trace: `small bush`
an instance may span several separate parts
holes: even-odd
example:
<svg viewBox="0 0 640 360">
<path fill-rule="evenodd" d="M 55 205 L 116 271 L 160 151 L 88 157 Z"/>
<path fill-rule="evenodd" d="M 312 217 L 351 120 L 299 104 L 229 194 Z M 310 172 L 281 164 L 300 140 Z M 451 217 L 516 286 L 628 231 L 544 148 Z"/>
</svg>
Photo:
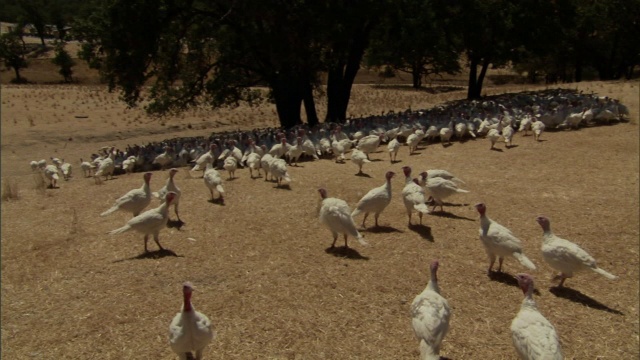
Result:
<svg viewBox="0 0 640 360">
<path fill-rule="evenodd" d="M 8 179 L 10 180 L 5 179 L 2 184 L 2 190 L 1 197 L 2 201 L 15 200 L 19 199 L 18 186 L 17 181 L 14 179 Z"/>
</svg>

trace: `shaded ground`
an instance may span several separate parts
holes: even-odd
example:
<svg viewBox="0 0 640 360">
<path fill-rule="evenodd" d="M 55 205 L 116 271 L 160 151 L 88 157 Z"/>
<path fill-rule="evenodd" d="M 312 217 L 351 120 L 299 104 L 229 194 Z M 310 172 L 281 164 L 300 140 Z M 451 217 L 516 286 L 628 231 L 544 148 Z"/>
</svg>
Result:
<svg viewBox="0 0 640 360">
<path fill-rule="evenodd" d="M 487 278 L 487 260 L 477 235 L 478 223 L 473 204 L 483 200 L 488 206 L 488 216 L 508 227 L 523 240 L 525 252 L 536 265 L 537 303 L 542 313 L 557 327 L 566 359 L 635 358 L 638 353 L 638 251 L 639 247 L 638 82 L 593 83 L 568 85 L 618 98 L 630 107 L 635 123 L 542 134 L 543 143 L 516 133 L 515 148 L 489 152 L 489 140 L 480 139 L 446 147 L 431 143 L 411 158 L 404 146 L 392 166 L 385 151 L 374 154 L 363 170 L 372 177 L 355 176 L 358 167 L 348 161 L 341 165 L 328 160 L 302 163 L 303 167 L 290 167 L 291 191 L 276 189 L 274 183 L 249 178 L 248 170 L 237 170 L 238 179 L 225 182 L 226 206 L 208 202 L 209 194 L 201 180 L 188 177 L 185 169 L 175 177 L 184 194 L 180 209 L 184 227 L 164 229 L 159 240 L 168 251 L 143 254 L 143 238 L 133 232 L 111 237 L 105 232 L 120 227 L 129 217 L 122 212 L 98 217 L 119 195 L 142 184 L 142 175 L 121 176 L 98 187 L 92 179 L 83 179 L 77 161 L 107 144 L 118 146 L 191 134 L 206 135 L 213 130 L 276 125 L 273 107 L 194 113 L 164 120 L 164 127 L 136 110 L 127 110 L 100 87 L 2 86 L 2 182 L 16 181 L 21 199 L 2 202 L 2 354 L 4 358 L 78 359 L 175 359 L 167 343 L 168 324 L 181 305 L 180 284 L 187 279 L 195 283 L 194 306 L 212 319 L 219 337 L 204 352 L 207 359 L 417 359 L 419 350 L 410 325 L 409 305 L 428 281 L 428 263 L 440 258 L 440 286 L 453 311 L 451 328 L 441 352 L 450 359 L 515 359 L 508 328 L 523 299 L 510 276 L 525 270 L 512 259 L 505 260 L 505 274 Z M 381 229 L 364 231 L 369 248 L 350 241 L 351 249 L 327 250 L 332 241 L 330 232 L 317 221 L 318 187 L 327 187 L 329 195 L 345 199 L 352 207 L 369 189 L 382 184 L 386 170 L 399 171 L 406 164 L 418 169 L 445 168 L 464 180 L 470 193 L 451 198 L 443 216 L 427 215 L 423 226 L 409 226 L 400 196 L 402 178 L 393 179 L 394 200 L 380 217 Z M 567 290 L 550 289 L 552 272 L 540 255 L 541 231 L 534 218 L 541 214 L 548 216 L 557 235 L 577 242 L 597 259 L 601 267 L 621 277 L 613 282 L 594 273 L 581 273 L 566 282 Z M 432 94 L 401 89 L 380 89 L 356 85 L 351 110 L 354 115 L 426 107 L 464 96 L 464 91 Z M 27 162 L 52 156 L 73 160 L 75 177 L 54 190 L 37 191 Z M 150 180 L 154 191 L 164 184 L 168 172 L 157 171 Z M 488 93 L 523 90 L 522 85 L 486 89 Z"/>
</svg>

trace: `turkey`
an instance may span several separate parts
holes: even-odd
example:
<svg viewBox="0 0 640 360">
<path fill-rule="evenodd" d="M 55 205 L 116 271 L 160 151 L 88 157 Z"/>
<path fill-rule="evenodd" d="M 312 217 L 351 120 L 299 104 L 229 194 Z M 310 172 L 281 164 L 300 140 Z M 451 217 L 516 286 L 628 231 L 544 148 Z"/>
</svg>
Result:
<svg viewBox="0 0 640 360">
<path fill-rule="evenodd" d="M 565 279 L 572 277 L 574 272 L 585 269 L 589 269 L 612 280 L 618 277 L 598 267 L 595 259 L 585 251 L 577 245 L 567 240 L 558 237 L 551 231 L 549 219 L 543 216 L 538 216 L 536 220 L 543 230 L 543 237 L 542 254 L 545 261 L 554 269 L 561 273 L 553 279 L 555 280 L 560 279 L 559 287 L 563 286 Z"/>
<path fill-rule="evenodd" d="M 270 167 L 271 163 L 276 159 L 270 154 L 266 152 L 262 157 L 260 161 L 260 165 L 263 170 L 265 174 L 265 181 L 268 181 L 268 178 L 271 173 L 270 171 Z M 273 175 L 272 174 L 271 179 L 273 179 Z"/>
<path fill-rule="evenodd" d="M 191 351 L 195 352 L 195 360 L 202 360 L 203 349 L 217 336 L 212 328 L 211 322 L 207 316 L 195 310 L 191 302 L 192 294 L 194 290 L 193 285 L 189 282 L 183 283 L 183 305 L 181 311 L 175 315 L 169 327 L 169 340 L 171 348 L 180 358 L 180 360 L 185 360 L 192 357 Z"/>
<path fill-rule="evenodd" d="M 384 136 L 383 134 L 377 135 L 373 134 L 364 137 L 359 140 L 356 148 L 365 154 L 370 161 L 369 154 L 376 152 L 379 145 L 381 141 Z"/>
<path fill-rule="evenodd" d="M 44 178 L 49 182 L 48 188 L 56 188 L 58 187 L 58 183 L 59 177 L 58 169 L 55 165 L 49 164 L 51 165 L 46 165 L 46 166 L 43 171 Z"/>
<path fill-rule="evenodd" d="M 172 203 L 176 195 L 174 192 L 168 192 L 164 202 L 159 207 L 148 210 L 137 216 L 129 220 L 125 226 L 109 232 L 112 235 L 124 233 L 130 230 L 134 230 L 144 234 L 144 241 L 145 253 L 148 252 L 147 243 L 149 235 L 153 235 L 154 240 L 158 246 L 160 250 L 164 250 L 159 242 L 159 232 L 166 227 L 168 220 L 168 208 Z"/>
<path fill-rule="evenodd" d="M 173 162 L 173 155 L 170 147 L 165 145 L 164 149 L 164 153 L 157 155 L 154 159 L 152 163 L 152 164 L 156 164 L 160 165 L 161 169 L 163 170 Z"/>
<path fill-rule="evenodd" d="M 165 197 L 168 192 L 174 192 L 176 195 L 173 201 L 174 209 L 178 221 L 180 221 L 178 209 L 179 204 L 181 196 L 181 189 L 176 186 L 174 179 L 175 175 L 180 171 L 174 167 L 169 170 L 169 176 L 165 184 L 161 189 L 156 192 L 153 192 L 152 195 L 164 201 Z"/>
<path fill-rule="evenodd" d="M 479 235 L 490 261 L 488 272 L 490 276 L 497 255 L 499 262 L 498 272 L 501 272 L 504 257 L 508 256 L 512 256 L 518 260 L 520 264 L 532 270 L 536 269 L 535 265 L 522 253 L 522 242 L 507 228 L 492 220 L 486 216 L 486 206 L 482 202 L 474 206 L 480 215 L 480 224 Z"/>
<path fill-rule="evenodd" d="M 439 131 L 439 133 L 442 145 L 444 146 L 445 143 L 451 144 L 450 140 L 453 134 L 453 121 L 450 121 L 447 127 L 442 127 Z"/>
<path fill-rule="evenodd" d="M 222 179 L 219 172 L 213 168 L 212 163 L 208 162 L 203 177 L 205 184 L 209 190 L 211 195 L 211 201 L 214 202 L 214 189 L 220 194 L 219 200 L 221 204 L 224 204 L 224 190 L 222 186 Z"/>
<path fill-rule="evenodd" d="M 87 177 L 91 177 L 92 175 L 92 173 L 95 168 L 90 162 L 85 161 L 84 162 L 82 158 L 80 160 L 80 168 L 81 168 L 83 172 L 83 176 L 86 178 Z"/>
<path fill-rule="evenodd" d="M 136 162 L 136 157 L 134 156 L 130 156 L 122 162 L 122 166 L 123 172 L 124 170 L 126 174 L 129 174 L 133 172 Z"/>
<path fill-rule="evenodd" d="M 30 166 L 32 170 L 33 171 L 37 171 L 38 169 L 38 162 L 36 161 L 32 161 L 30 162 Z"/>
<path fill-rule="evenodd" d="M 439 261 L 435 260 L 430 264 L 430 280 L 424 290 L 414 298 L 411 307 L 412 325 L 416 338 L 420 340 L 420 360 L 435 360 L 440 359 L 439 355 L 441 344 L 449 329 L 451 312 L 447 300 L 440 295 L 440 291 L 437 279 L 437 272 L 439 265 Z"/>
<path fill-rule="evenodd" d="M 459 122 L 455 125 L 454 132 L 456 137 L 459 141 L 463 140 L 468 131 L 467 124 L 464 122 Z"/>
<path fill-rule="evenodd" d="M 100 177 L 103 176 L 105 177 L 105 182 L 110 176 L 113 180 L 113 173 L 115 169 L 115 158 L 114 147 L 110 147 L 108 151 L 108 157 L 102 160 L 99 165 L 97 170 L 94 174 L 94 178 L 97 183 L 101 183 Z"/>
<path fill-rule="evenodd" d="M 397 138 L 393 138 L 387 145 L 387 148 L 389 153 L 390 159 L 390 161 L 392 164 L 397 161 L 397 154 L 401 145 Z"/>
<path fill-rule="evenodd" d="M 445 170 L 437 169 L 430 169 L 424 172 L 428 173 L 427 174 L 427 179 L 438 178 L 440 178 L 453 181 L 457 183 L 464 184 L 466 183 L 462 180 L 458 178 L 449 172 Z M 423 187 L 425 184 L 420 183 Z"/>
<path fill-rule="evenodd" d="M 533 296 L 534 288 L 534 282 L 532 277 L 527 274 L 518 274 L 516 277 L 518 284 L 525 296 L 518 313 L 511 323 L 511 332 L 513 344 L 520 359 L 527 360 L 536 360 L 540 359 L 549 360 L 562 360 L 563 358 L 559 337 L 554 327 L 538 310 Z"/>
<path fill-rule="evenodd" d="M 540 136 L 544 131 L 546 127 L 544 123 L 542 121 L 538 120 L 533 120 L 532 123 L 531 127 L 534 134 L 534 140 L 538 142 L 540 141 Z"/>
<path fill-rule="evenodd" d="M 508 149 L 512 147 L 512 140 L 515 132 L 514 128 L 510 125 L 506 125 L 502 130 L 502 135 L 504 138 L 505 143 L 505 147 Z"/>
<path fill-rule="evenodd" d="M 378 220 L 379 216 L 389 204 L 391 202 L 392 194 L 391 180 L 396 173 L 389 171 L 385 175 L 386 180 L 383 185 L 370 190 L 368 193 L 363 196 L 357 204 L 354 211 L 351 213 L 351 217 L 353 218 L 362 212 L 364 212 L 364 216 L 362 224 L 362 228 L 366 228 L 365 223 L 370 212 L 373 212 L 375 217 L 375 226 L 378 227 Z"/>
<path fill-rule="evenodd" d="M 260 162 L 261 158 L 259 154 L 255 152 L 254 152 L 252 153 L 251 153 L 247 156 L 246 163 L 250 171 L 250 176 L 253 180 L 253 172 L 255 169 L 258 173 L 258 177 L 260 177 L 261 176 L 260 171 L 261 166 Z"/>
<path fill-rule="evenodd" d="M 199 156 L 195 162 L 194 167 L 189 171 L 203 171 L 203 177 L 205 171 L 208 164 L 213 164 L 216 159 L 216 155 L 217 145 L 211 143 L 209 151 Z"/>
<path fill-rule="evenodd" d="M 286 142 L 286 138 L 284 136 L 281 140 L 281 142 L 272 146 L 268 153 L 272 156 L 278 158 L 282 158 L 287 152 L 291 146 L 291 145 Z"/>
<path fill-rule="evenodd" d="M 148 172 L 143 175 L 144 182 L 141 188 L 131 190 L 121 197 L 117 199 L 114 205 L 109 209 L 101 214 L 101 216 L 106 216 L 118 210 L 121 210 L 132 213 L 134 217 L 138 216 L 151 202 L 150 180 L 153 173 Z"/>
<path fill-rule="evenodd" d="M 234 179 L 235 177 L 235 170 L 236 170 L 238 166 L 238 162 L 235 157 L 231 156 L 228 156 L 224 161 L 223 167 L 229 174 L 229 179 Z"/>
<path fill-rule="evenodd" d="M 331 144 L 333 154 L 336 158 L 336 163 L 340 162 L 344 162 L 345 158 L 344 154 L 351 149 L 352 142 L 348 138 L 340 140 L 333 140 Z M 334 134 L 335 136 L 335 131 Z"/>
<path fill-rule="evenodd" d="M 468 190 L 460 189 L 454 181 L 439 177 L 429 177 L 427 171 L 421 173 L 421 180 L 420 185 L 424 184 L 426 190 L 434 201 L 433 211 L 439 205 L 442 212 L 443 210 L 444 199 L 458 193 L 468 193 Z"/>
<path fill-rule="evenodd" d="M 296 144 L 293 145 L 289 147 L 289 149 L 286 154 L 289 159 L 289 164 L 293 166 L 298 166 L 298 160 L 303 153 L 302 138 L 297 136 L 296 140 Z"/>
<path fill-rule="evenodd" d="M 365 163 L 369 163 L 372 162 L 368 159 L 366 154 L 360 150 L 356 149 L 354 149 L 351 154 L 351 161 L 358 166 L 359 170 L 357 174 L 355 175 L 359 175 L 363 174 L 362 169 L 362 168 Z"/>
<path fill-rule="evenodd" d="M 62 173 L 64 180 L 67 181 L 71 178 L 72 174 L 72 165 L 69 163 L 62 160 L 62 164 L 59 167 L 59 168 Z"/>
<path fill-rule="evenodd" d="M 528 131 L 530 131 L 532 127 L 532 121 L 531 116 L 526 116 L 521 120 L 520 124 L 519 129 L 518 131 L 523 132 L 523 136 L 528 136 Z"/>
<path fill-rule="evenodd" d="M 287 169 L 287 165 L 285 160 L 276 158 L 270 164 L 269 169 L 273 180 L 274 176 L 277 182 L 277 187 L 281 186 L 283 182 L 290 183 L 291 179 L 288 173 Z"/>
<path fill-rule="evenodd" d="M 421 225 L 423 214 L 427 214 L 430 212 L 425 202 L 425 190 L 419 185 L 415 183 L 411 177 L 411 168 L 407 166 L 402 168 L 405 175 L 405 185 L 402 191 L 403 200 L 409 220 L 409 226 L 411 226 L 411 221 L 412 213 L 415 209 L 418 213 Z"/>
<path fill-rule="evenodd" d="M 321 196 L 322 202 L 319 214 L 319 220 L 332 232 L 333 238 L 333 242 L 330 248 L 334 248 L 339 234 L 340 233 L 344 234 L 345 247 L 348 247 L 348 237 L 349 235 L 356 238 L 362 245 L 369 245 L 358 231 L 351 215 L 351 211 L 347 203 L 343 200 L 335 198 L 329 198 L 325 189 L 322 188 L 318 190 Z"/>
<path fill-rule="evenodd" d="M 414 133 L 408 136 L 406 140 L 406 144 L 408 145 L 409 149 L 409 155 L 412 155 L 416 150 L 421 139 L 419 135 L 418 135 Z"/>
<path fill-rule="evenodd" d="M 503 126 L 503 125 L 502 121 L 500 121 L 497 126 L 498 127 L 489 129 L 486 136 L 490 141 L 491 145 L 490 149 L 495 149 L 495 143 L 500 139 Z"/>
</svg>

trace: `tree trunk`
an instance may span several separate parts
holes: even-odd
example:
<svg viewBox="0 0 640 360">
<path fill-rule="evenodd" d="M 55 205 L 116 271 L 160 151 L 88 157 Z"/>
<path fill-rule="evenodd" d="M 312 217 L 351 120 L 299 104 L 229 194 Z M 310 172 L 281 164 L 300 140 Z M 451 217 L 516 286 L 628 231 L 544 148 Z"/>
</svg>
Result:
<svg viewBox="0 0 640 360">
<path fill-rule="evenodd" d="M 313 96 L 313 89 L 310 82 L 306 81 L 302 84 L 303 88 L 303 101 L 307 119 L 307 123 L 310 128 L 312 128 L 319 124 L 319 120 L 317 114 L 315 103 Z"/>
<path fill-rule="evenodd" d="M 477 68 L 479 61 L 475 57 L 471 57 L 470 66 L 470 70 L 468 82 L 468 89 L 467 100 L 477 99 L 476 95 L 477 93 L 476 89 L 477 85 Z"/>
<path fill-rule="evenodd" d="M 481 93 L 485 76 L 489 66 L 490 62 L 488 58 L 485 58 L 482 67 L 480 74 L 476 83 L 476 90 L 477 88 L 476 98 L 481 98 Z"/>
<path fill-rule="evenodd" d="M 344 123 L 346 119 L 346 114 L 349 102 L 352 87 L 365 51 L 368 46 L 370 33 L 373 28 L 373 22 L 364 23 L 361 29 L 354 34 L 349 47 L 345 56 L 329 69 L 327 85 L 327 114 L 324 122 L 331 122 Z"/>
<path fill-rule="evenodd" d="M 22 79 L 20 75 L 19 69 L 18 67 L 14 67 L 14 73 L 15 71 L 16 80 L 15 78 L 16 83 L 22 83 Z"/>
<path fill-rule="evenodd" d="M 278 116 L 280 123 L 283 128 L 288 129 L 294 126 L 302 123 L 300 113 L 303 98 L 299 78 L 295 74 L 281 72 L 274 77 L 271 86 Z"/>
<path fill-rule="evenodd" d="M 413 88 L 417 89 L 421 88 L 422 84 L 422 67 L 420 66 L 416 63 L 412 64 L 412 74 Z"/>
</svg>

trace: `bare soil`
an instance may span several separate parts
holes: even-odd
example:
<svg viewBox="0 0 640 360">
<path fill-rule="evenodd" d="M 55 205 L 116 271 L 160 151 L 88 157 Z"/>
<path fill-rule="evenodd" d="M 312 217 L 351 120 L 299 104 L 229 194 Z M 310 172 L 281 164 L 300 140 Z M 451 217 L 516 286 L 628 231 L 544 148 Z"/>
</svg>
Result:
<svg viewBox="0 0 640 360">
<path fill-rule="evenodd" d="M 512 230 L 523 240 L 525 252 L 539 268 L 533 272 L 539 294 L 535 298 L 541 312 L 557 327 L 566 359 L 632 359 L 638 357 L 639 335 L 639 181 L 639 83 L 635 82 L 595 82 L 563 85 L 619 99 L 630 108 L 633 122 L 571 131 L 545 132 L 540 143 L 516 133 L 514 148 L 490 152 L 488 139 L 469 141 L 445 148 L 438 144 L 421 145 L 417 155 L 408 156 L 407 147 L 402 147 L 396 164 L 390 164 L 385 150 L 372 155 L 374 161 L 363 168 L 368 177 L 356 176 L 357 166 L 322 160 L 288 168 L 293 180 L 290 189 L 278 189 L 262 178 L 250 179 L 248 169 L 236 171 L 237 179 L 225 181 L 226 205 L 213 204 L 201 179 L 189 177 L 186 169 L 175 177 L 183 193 L 180 210 L 185 227 L 164 229 L 159 240 L 169 251 L 144 254 L 142 236 L 133 232 L 110 237 L 106 233 L 123 225 L 130 217 L 122 212 L 100 217 L 119 195 L 142 184 L 142 174 L 123 175 L 99 185 L 82 176 L 78 160 L 109 144 L 119 147 L 178 136 L 207 135 L 212 131 L 277 125 L 274 106 L 193 112 L 160 120 L 148 118 L 140 109 L 127 109 L 101 86 L 2 85 L 2 183 L 17 190 L 18 198 L 2 201 L 2 356 L 7 359 L 176 359 L 168 345 L 168 324 L 181 306 L 181 285 L 186 279 L 195 283 L 194 307 L 211 317 L 218 336 L 205 352 L 207 359 L 410 359 L 419 355 L 409 316 L 410 301 L 427 286 L 429 261 L 440 259 L 440 286 L 452 309 L 452 323 L 441 352 L 449 359 L 515 359 L 509 328 L 523 297 L 511 276 L 526 270 L 511 258 L 504 261 L 505 274 L 492 280 L 485 275 L 488 262 L 478 236 L 479 225 L 473 203 L 486 202 L 489 216 Z M 351 249 L 328 253 L 332 234 L 318 222 L 319 186 L 353 206 L 368 190 L 383 183 L 386 170 L 399 171 L 406 164 L 417 170 L 433 168 L 446 169 L 463 179 L 470 193 L 451 198 L 444 214 L 426 216 L 422 226 L 409 226 L 400 195 L 403 179 L 394 178 L 394 200 L 380 217 L 382 228 L 363 230 L 369 247 L 350 241 Z M 541 213 L 549 217 L 556 234 L 579 244 L 598 260 L 600 266 L 621 278 L 611 281 L 594 273 L 580 273 L 567 281 L 565 291 L 550 290 L 552 269 L 544 263 L 540 251 L 542 233 L 534 218 Z M 378 87 L 357 84 L 349 111 L 355 116 L 385 111 L 424 108 L 466 96 L 465 91 L 415 91 L 402 86 Z M 56 156 L 74 163 L 74 177 L 56 189 L 37 189 L 28 162 Z M 487 94 L 541 88 L 521 85 L 487 86 Z M 156 171 L 151 181 L 153 191 L 163 186 L 168 172 Z"/>
</svg>

